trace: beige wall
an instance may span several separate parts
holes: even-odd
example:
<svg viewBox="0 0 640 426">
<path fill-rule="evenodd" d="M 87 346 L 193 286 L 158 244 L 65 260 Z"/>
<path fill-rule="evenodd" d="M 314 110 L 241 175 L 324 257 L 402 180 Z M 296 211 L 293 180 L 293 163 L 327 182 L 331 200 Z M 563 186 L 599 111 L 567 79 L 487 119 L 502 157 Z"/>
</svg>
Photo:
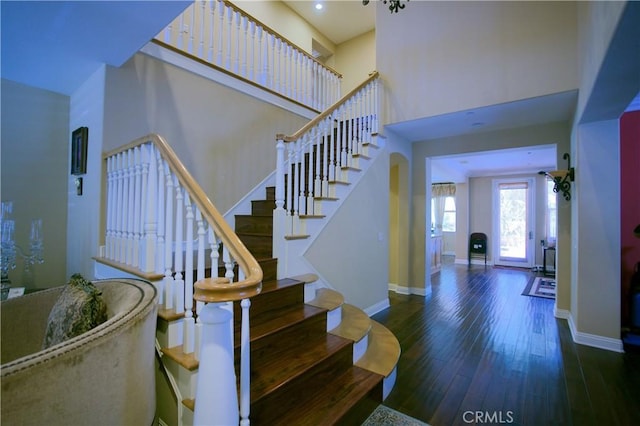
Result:
<svg viewBox="0 0 640 426">
<path fill-rule="evenodd" d="M 67 181 L 70 169 L 69 151 L 70 137 L 69 122 L 70 98 L 66 96 L 2 79 L 1 84 L 1 123 L 1 196 L 3 201 L 13 200 L 13 217 L 16 222 L 15 242 L 26 251 L 29 247 L 30 225 L 32 219 L 40 217 L 43 221 L 44 255 L 45 263 L 34 266 L 34 285 L 29 288 L 46 288 L 65 284 L 68 278 L 66 271 L 67 223 Z M 23 261 L 19 258 L 15 269 L 8 274 L 14 286 L 22 286 Z"/>
<path fill-rule="evenodd" d="M 381 151 L 352 191 L 317 238 L 312 244 L 304 256 L 331 285 L 344 296 L 346 302 L 365 309 L 378 304 L 387 298 L 389 272 L 388 268 L 389 220 L 389 154 Z"/>
<path fill-rule="evenodd" d="M 371 31 L 360 36 L 356 37 L 337 46 L 335 57 L 335 67 L 343 76 L 341 88 L 342 95 L 346 94 L 365 80 L 371 72 L 376 70 L 376 56 L 375 31 Z"/>
<path fill-rule="evenodd" d="M 413 2 L 400 14 L 385 13 L 384 8 L 378 7 L 376 13 L 377 66 L 388 88 L 386 111 L 389 117 L 387 122 L 393 123 L 576 89 L 578 85 L 576 51 L 576 4 L 571 2 Z"/>
<path fill-rule="evenodd" d="M 188 72 L 141 54 L 137 54 L 120 68 L 107 68 L 104 151 L 114 149 L 151 132 L 158 133 L 165 138 L 188 169 L 212 200 L 220 212 L 224 213 L 275 169 L 275 135 L 279 133 L 292 134 L 309 121 L 294 114 Z"/>
</svg>

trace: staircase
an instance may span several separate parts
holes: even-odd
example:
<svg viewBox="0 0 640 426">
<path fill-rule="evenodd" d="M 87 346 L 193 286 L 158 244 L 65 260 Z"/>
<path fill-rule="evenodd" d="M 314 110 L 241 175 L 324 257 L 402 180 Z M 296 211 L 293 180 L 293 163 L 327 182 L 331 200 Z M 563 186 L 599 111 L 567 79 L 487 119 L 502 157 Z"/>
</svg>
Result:
<svg viewBox="0 0 640 426">
<path fill-rule="evenodd" d="M 340 293 L 327 289 L 319 289 L 314 300 L 304 303 L 305 286 L 315 278 L 309 275 L 293 278 L 277 279 L 277 259 L 272 258 L 271 252 L 273 212 L 275 205 L 275 188 L 268 187 L 265 199 L 252 201 L 252 215 L 236 215 L 236 234 L 261 265 L 264 274 L 262 292 L 251 299 L 251 325 L 250 330 L 251 360 L 250 422 L 256 425 L 330 425 L 337 424 L 354 425 L 361 424 L 385 397 L 393 384 L 395 367 L 401 351 L 395 336 L 356 307 L 345 303 Z M 176 376 L 194 379 L 199 364 L 194 358 L 182 353 L 181 346 L 162 350 Z M 236 358 L 236 376 L 239 377 L 240 329 L 240 304 L 234 303 L 234 342 Z M 196 402 L 191 396 L 181 401 L 187 409 L 181 421 L 190 425 Z"/>
</svg>

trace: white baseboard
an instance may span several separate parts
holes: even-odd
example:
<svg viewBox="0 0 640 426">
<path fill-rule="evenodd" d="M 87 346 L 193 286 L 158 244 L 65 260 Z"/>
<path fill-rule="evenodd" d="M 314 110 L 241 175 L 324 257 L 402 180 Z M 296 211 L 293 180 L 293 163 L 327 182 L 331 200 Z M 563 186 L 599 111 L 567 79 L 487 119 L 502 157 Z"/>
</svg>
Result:
<svg viewBox="0 0 640 426">
<path fill-rule="evenodd" d="M 427 292 L 425 288 L 408 287 L 393 283 L 389 283 L 389 290 L 394 292 L 398 294 L 409 295 L 415 295 L 426 296 Z"/>
<path fill-rule="evenodd" d="M 624 353 L 623 343 L 621 339 L 616 339 L 582 332 L 578 331 L 573 320 L 573 316 L 569 313 L 568 323 L 572 336 L 574 342 L 580 344 L 620 353 Z"/>
<path fill-rule="evenodd" d="M 385 299 L 375 304 L 364 309 L 364 312 L 370 317 L 383 310 L 388 308 L 390 305 L 389 299 L 385 297 Z"/>
<path fill-rule="evenodd" d="M 557 309 L 557 307 L 554 311 L 554 315 L 556 318 L 568 320 L 569 319 L 571 315 L 570 311 L 563 309 Z"/>
</svg>

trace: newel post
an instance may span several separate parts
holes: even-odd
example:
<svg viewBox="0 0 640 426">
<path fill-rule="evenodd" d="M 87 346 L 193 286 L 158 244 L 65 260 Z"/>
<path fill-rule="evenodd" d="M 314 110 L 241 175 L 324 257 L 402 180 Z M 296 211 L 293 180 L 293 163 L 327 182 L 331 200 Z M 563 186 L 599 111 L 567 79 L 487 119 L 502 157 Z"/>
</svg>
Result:
<svg viewBox="0 0 640 426">
<path fill-rule="evenodd" d="M 238 393 L 236 385 L 236 377 L 234 365 L 233 340 L 231 323 L 232 319 L 232 313 L 224 307 L 224 303 L 211 302 L 206 304 L 199 313 L 199 318 L 202 325 L 200 361 L 199 365 L 194 416 L 194 425 L 237 425 L 239 421 Z M 196 283 L 195 299 L 201 301 L 209 301 L 209 285 L 230 284 L 226 278 L 213 278 L 203 280 Z"/>
<path fill-rule="evenodd" d="M 286 220 L 287 214 L 284 208 L 285 200 L 285 189 L 284 185 L 285 173 L 285 150 L 284 135 L 277 135 L 276 154 L 276 174 L 275 203 L 276 207 L 273 216 L 273 244 L 272 248 L 274 258 L 284 259 L 284 238 L 286 231 Z M 278 262 L 278 276 L 285 272 L 281 270 L 283 262 Z"/>
</svg>

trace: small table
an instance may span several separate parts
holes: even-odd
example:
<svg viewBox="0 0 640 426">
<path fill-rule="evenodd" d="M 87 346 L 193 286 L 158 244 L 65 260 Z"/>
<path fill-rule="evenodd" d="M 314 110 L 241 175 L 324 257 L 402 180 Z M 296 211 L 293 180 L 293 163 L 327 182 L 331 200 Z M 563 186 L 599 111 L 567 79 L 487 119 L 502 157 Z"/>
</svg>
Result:
<svg viewBox="0 0 640 426">
<path fill-rule="evenodd" d="M 555 276 L 556 264 L 556 260 L 555 253 L 556 255 L 556 250 L 555 246 L 546 246 L 542 245 L 543 253 L 543 262 L 542 271 L 544 275 L 551 275 Z M 547 251 L 553 251 L 553 271 L 548 271 L 547 268 Z"/>
</svg>

